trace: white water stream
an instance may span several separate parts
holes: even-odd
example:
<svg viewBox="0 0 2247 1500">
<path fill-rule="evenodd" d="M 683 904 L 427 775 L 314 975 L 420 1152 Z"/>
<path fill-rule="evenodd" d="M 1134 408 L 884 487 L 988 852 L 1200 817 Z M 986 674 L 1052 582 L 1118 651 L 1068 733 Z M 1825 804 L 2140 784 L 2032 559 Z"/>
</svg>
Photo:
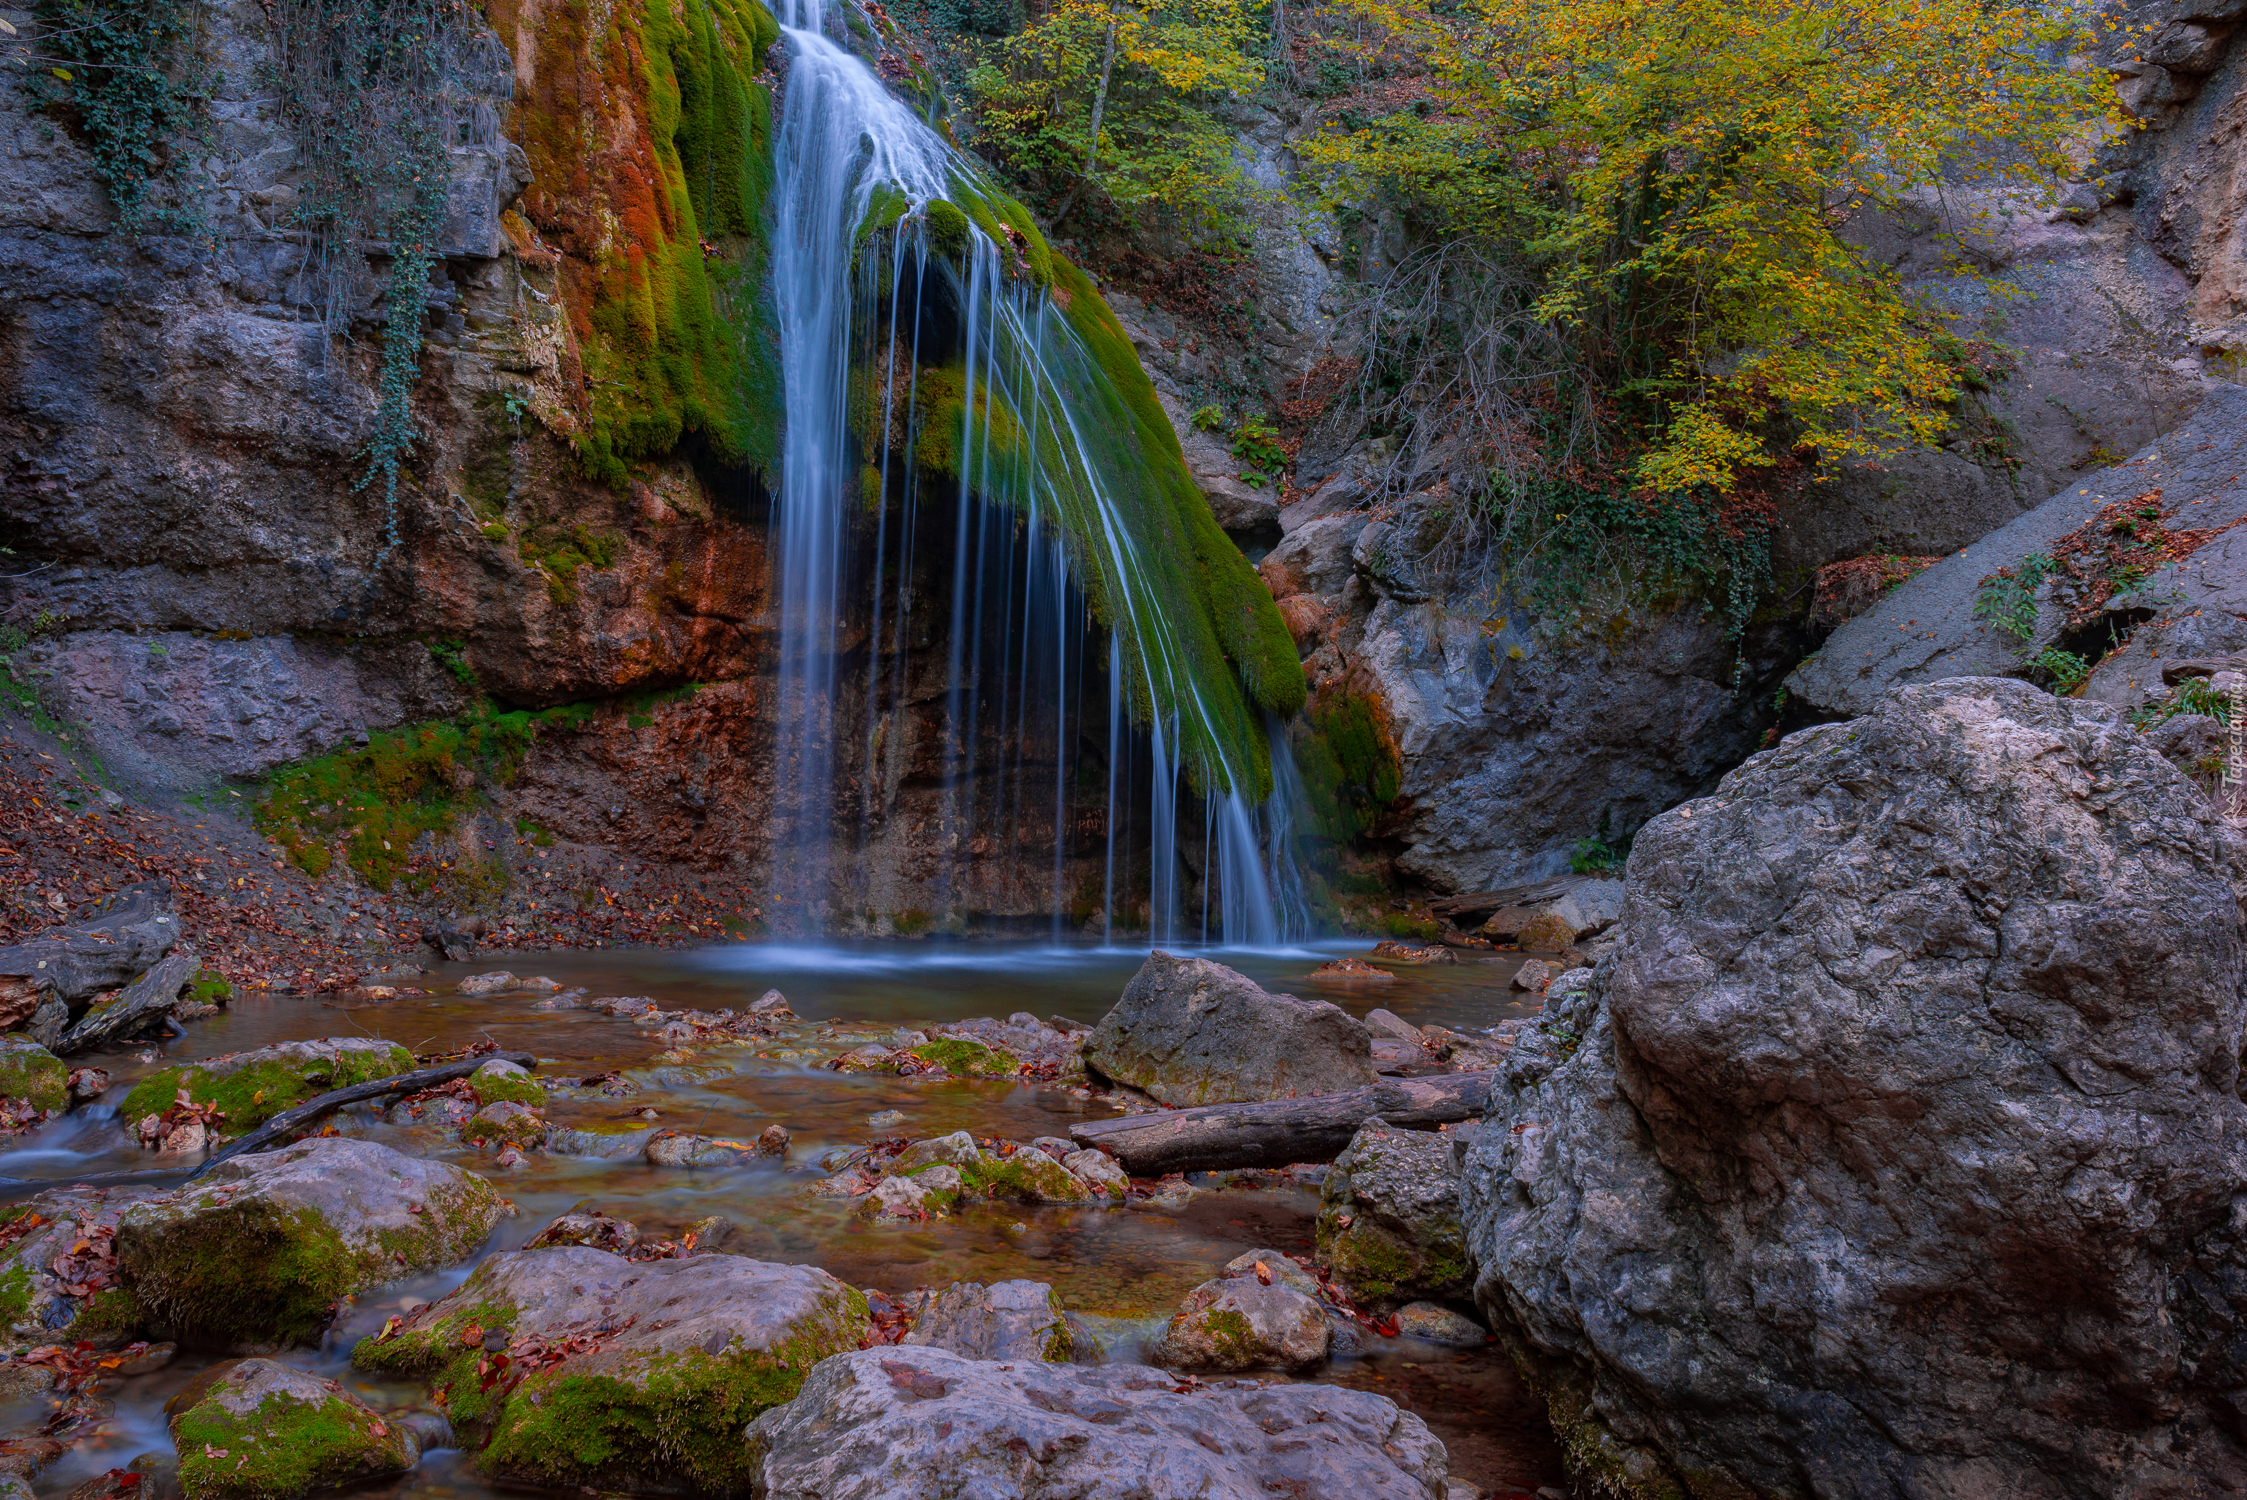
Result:
<svg viewBox="0 0 2247 1500">
<path fill-rule="evenodd" d="M 959 911 L 975 907 L 974 881 L 997 843 L 1024 869 L 1050 852 L 1052 931 L 1144 929 L 1153 940 L 1271 947 L 1311 935 L 1291 838 L 1298 784 L 1279 725 L 1270 726 L 1275 795 L 1260 807 L 1238 789 L 1254 781 L 1246 766 L 1205 765 L 1201 848 L 1181 847 L 1180 804 L 1190 795 L 1184 746 L 1221 744 L 1120 502 L 1117 442 L 1086 427 L 1104 417 L 1070 398 L 1102 373 L 1048 296 L 1005 274 L 1002 247 L 975 230 L 962 270 L 930 254 L 921 210 L 982 183 L 981 174 L 833 37 L 824 0 L 784 0 L 780 12 L 790 59 L 777 141 L 777 206 L 773 266 L 787 412 L 774 529 L 780 621 L 772 892 L 814 930 L 831 922 L 849 899 L 908 749 L 890 730 L 907 698 L 907 652 L 916 632 L 914 569 L 949 526 L 949 647 L 943 703 L 940 901 Z M 966 413 L 993 399 L 1028 428 L 1027 450 L 999 451 L 984 422 L 966 421 L 953 480 L 937 484 L 879 443 L 880 488 L 870 516 L 849 419 L 854 357 L 886 434 L 912 422 L 920 368 L 955 351 L 921 348 L 932 288 L 955 310 Z M 1107 657 L 1106 859 L 1093 923 L 1067 890 L 1077 760 L 1092 630 L 1076 567 L 1098 569 L 1112 607 Z M 860 226 L 891 192 L 910 207 L 897 233 L 862 239 Z M 837 747 L 860 724 L 863 773 L 839 782 Z M 870 607 L 872 629 L 860 646 L 838 636 L 855 606 Z M 873 566 L 854 562 L 854 526 L 873 528 Z M 1202 872 L 1200 901 L 1186 898 L 1187 863 Z M 1152 722 L 1133 727 L 1126 682 Z M 1132 870 L 1134 832 L 1144 837 L 1148 867 Z M 863 676 L 845 665 L 860 648 L 869 655 Z M 1130 826 L 1142 796 L 1149 826 Z"/>
</svg>

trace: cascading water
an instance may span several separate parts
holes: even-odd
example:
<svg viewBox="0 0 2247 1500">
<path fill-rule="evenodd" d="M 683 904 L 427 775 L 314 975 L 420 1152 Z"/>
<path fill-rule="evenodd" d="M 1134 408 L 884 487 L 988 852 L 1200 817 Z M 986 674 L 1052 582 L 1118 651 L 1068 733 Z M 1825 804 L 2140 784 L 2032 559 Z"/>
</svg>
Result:
<svg viewBox="0 0 2247 1500">
<path fill-rule="evenodd" d="M 917 848 L 935 851 L 920 884 L 951 912 L 1007 904 L 995 871 L 1051 869 L 1043 903 L 1053 930 L 1144 928 L 1157 940 L 1268 946 L 1310 935 L 1311 923 L 1293 858 L 1291 800 L 1299 790 L 1278 725 L 1246 726 L 1209 699 L 1190 664 L 1175 586 L 1133 501 L 1134 468 L 1147 466 L 1097 357 L 1030 273 L 1026 238 L 993 219 L 976 226 L 953 200 L 986 206 L 993 196 L 978 172 L 827 32 L 822 0 L 789 0 L 781 19 L 791 55 L 779 131 L 773 271 L 787 412 L 773 528 L 780 629 L 772 893 L 811 927 L 879 907 L 878 888 L 894 874 L 868 853 L 900 814 L 895 791 L 910 770 L 941 788 Z M 1089 807 L 1102 808 L 1106 857 L 1073 887 L 1068 851 Z M 1089 788 L 1076 772 L 1095 710 L 1106 707 L 1106 785 Z M 916 679 L 913 664 L 940 607 L 948 617 L 941 684 Z M 905 743 L 905 708 L 942 701 L 935 749 Z M 1198 790 L 1205 823 L 1197 846 L 1180 847 L 1180 805 Z M 1188 863 L 1200 872 L 1201 899 L 1189 910 L 1180 875 Z M 1088 651 L 1095 612 L 1107 629 L 1107 651 Z M 1271 796 L 1255 750 L 1269 741 Z"/>
</svg>

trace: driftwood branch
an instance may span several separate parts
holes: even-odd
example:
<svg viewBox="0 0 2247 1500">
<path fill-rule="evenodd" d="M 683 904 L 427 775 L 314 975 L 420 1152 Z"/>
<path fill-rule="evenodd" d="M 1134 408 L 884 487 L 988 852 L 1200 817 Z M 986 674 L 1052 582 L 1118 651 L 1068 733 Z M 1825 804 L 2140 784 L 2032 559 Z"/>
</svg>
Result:
<svg viewBox="0 0 2247 1500">
<path fill-rule="evenodd" d="M 1465 924 L 1462 919 L 1490 914 L 1509 907 L 1532 907 L 1556 900 L 1592 877 L 1580 876 L 1563 876 L 1536 883 L 1485 893 L 1439 898 L 1427 903 L 1431 913 Z"/>
<path fill-rule="evenodd" d="M 535 1056 L 528 1053 L 494 1052 L 353 1085 L 323 1094 L 271 1117 L 264 1124 L 212 1155 L 187 1175 L 190 1180 L 225 1160 L 261 1150 L 341 1107 L 385 1096 L 418 1092 L 472 1074 L 486 1063 L 496 1060 L 511 1062 L 527 1068 L 535 1065 Z"/>
<path fill-rule="evenodd" d="M 111 1004 L 97 1011 L 89 1011 L 50 1048 L 56 1055 L 70 1055 L 110 1041 L 125 1039 L 150 1023 L 168 1014 L 200 964 L 195 952 L 177 948 L 128 986 Z"/>
<path fill-rule="evenodd" d="M 1376 1116 L 1399 1128 L 1425 1129 L 1481 1117 L 1488 1102 L 1491 1073 L 1482 1072 L 1390 1080 L 1348 1092 L 1263 1102 L 1225 1104 L 1091 1121 L 1070 1126 L 1069 1134 L 1078 1144 L 1112 1154 L 1133 1176 L 1153 1176 L 1171 1172 L 1278 1166 L 1335 1159 L 1366 1120 Z"/>
</svg>

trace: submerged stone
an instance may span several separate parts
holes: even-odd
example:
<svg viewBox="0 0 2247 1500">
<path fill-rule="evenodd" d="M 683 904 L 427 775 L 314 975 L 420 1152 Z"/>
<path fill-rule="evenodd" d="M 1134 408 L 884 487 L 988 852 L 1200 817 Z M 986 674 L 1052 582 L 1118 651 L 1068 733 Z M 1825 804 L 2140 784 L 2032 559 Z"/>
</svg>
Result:
<svg viewBox="0 0 2247 1500">
<path fill-rule="evenodd" d="M 640 1263 L 594 1249 L 564 1247 L 492 1255 L 450 1296 L 407 1317 L 394 1331 L 362 1340 L 352 1358 L 362 1370 L 426 1379 L 443 1394 L 454 1428 L 485 1474 L 507 1483 L 606 1488 L 737 1492 L 748 1488 L 751 1457 L 741 1433 L 751 1419 L 794 1396 L 810 1368 L 828 1356 L 857 1348 L 870 1329 L 864 1295 L 816 1268 L 776 1265 L 721 1253 Z M 488 1383 L 479 1369 L 494 1338 L 520 1380 Z"/>
<path fill-rule="evenodd" d="M 201 1391 L 200 1399 L 171 1418 L 171 1432 L 179 1455 L 178 1477 L 187 1500 L 291 1500 L 309 1492 L 407 1472 L 418 1460 L 418 1446 L 410 1431 L 376 1414 L 337 1383 L 268 1359 L 254 1358 L 237 1362 Z"/>
</svg>

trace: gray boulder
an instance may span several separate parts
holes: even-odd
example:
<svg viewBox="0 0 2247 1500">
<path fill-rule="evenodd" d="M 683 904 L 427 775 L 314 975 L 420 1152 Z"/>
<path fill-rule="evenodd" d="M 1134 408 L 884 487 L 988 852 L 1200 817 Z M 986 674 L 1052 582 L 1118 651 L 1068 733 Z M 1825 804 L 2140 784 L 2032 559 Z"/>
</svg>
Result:
<svg viewBox="0 0 2247 1500">
<path fill-rule="evenodd" d="M 1316 1227 L 1316 1254 L 1338 1285 L 1360 1304 L 1385 1310 L 1411 1301 L 1463 1299 L 1472 1288 L 1458 1194 L 1459 1174 L 1450 1137 L 1434 1132 L 1397 1129 L 1375 1116 L 1363 1124 L 1325 1177 Z"/>
<path fill-rule="evenodd" d="M 1164 1103 L 1181 1106 L 1274 1099 L 1347 1090 L 1375 1083 L 1370 1035 L 1363 1024 L 1333 1004 L 1266 992 L 1239 972 L 1205 959 L 1175 957 L 1157 949 L 1134 976 L 1117 1005 L 1099 1022 L 1086 1047 L 1087 1063 L 1111 1079 L 1138 1087 Z"/>
<path fill-rule="evenodd" d="M 313 1491 L 404 1473 L 419 1460 L 418 1442 L 401 1423 L 381 1417 L 336 1382 L 268 1359 L 252 1358 L 233 1364 L 170 1421 L 179 1458 L 179 1480 L 189 1500 L 283 1500 Z"/>
<path fill-rule="evenodd" d="M 1898 689 L 1865 718 L 1800 731 L 1638 834 L 1619 949 L 1520 1037 L 1494 1083 L 1490 1120 L 1469 1147 L 1462 1191 L 1481 1309 L 1542 1393 L 1570 1450 L 1632 1493 L 2132 1498 L 2247 1493 L 2247 1356 L 2236 1331 L 2247 1324 L 2247 1108 L 2238 1095 L 2243 1018 L 2239 843 L 2194 789 L 2115 715 L 2005 680 L 1963 678 Z"/>
<path fill-rule="evenodd" d="M 828 1358 L 810 1375 L 797 1399 L 752 1423 L 749 1439 L 762 1500 L 944 1500 L 969 1495 L 1020 1500 L 1265 1500 L 1288 1495 L 1374 1500 L 1444 1500 L 1446 1452 L 1419 1419 L 1378 1395 L 1317 1385 L 1217 1385 L 1184 1392 L 1168 1374 L 1138 1366 L 1075 1367 L 1031 1360 L 1005 1366 L 926 1348 L 875 1348 Z"/>
<path fill-rule="evenodd" d="M 168 881 L 154 880 L 128 886 L 102 899 L 87 917 L 0 949 L 0 1031 L 28 1026 L 45 1046 L 58 1041 L 71 1016 L 99 992 L 123 986 L 157 963 L 179 939 L 180 927 Z"/>
<path fill-rule="evenodd" d="M 1327 1357 L 1332 1333 L 1324 1306 L 1277 1275 L 1268 1283 L 1250 1273 L 1208 1281 L 1190 1291 L 1149 1351 L 1150 1363 L 1181 1369 L 1236 1371 L 1269 1368 L 1297 1370 L 1319 1363 Z"/>
<path fill-rule="evenodd" d="M 903 1344 L 941 1348 L 976 1360 L 1067 1360 L 1072 1357 L 1074 1337 L 1050 1285 L 1026 1280 L 1011 1280 L 988 1286 L 973 1282 L 956 1282 L 940 1291 L 921 1310 Z"/>
</svg>

